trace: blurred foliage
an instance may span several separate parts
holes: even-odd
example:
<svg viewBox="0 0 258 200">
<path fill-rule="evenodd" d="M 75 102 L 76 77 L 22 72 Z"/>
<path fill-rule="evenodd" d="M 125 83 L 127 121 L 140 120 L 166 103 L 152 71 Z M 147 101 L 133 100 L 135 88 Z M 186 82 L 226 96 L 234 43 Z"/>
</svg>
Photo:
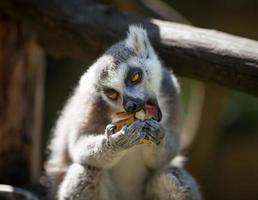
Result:
<svg viewBox="0 0 258 200">
<path fill-rule="evenodd" d="M 226 137 L 231 140 L 232 139 L 237 138 L 246 137 L 251 134 L 257 134 L 258 132 L 258 128 L 257 124 L 258 120 L 258 99 L 254 97 L 238 92 L 233 92 L 231 96 L 227 98 L 225 104 L 225 108 L 222 114 L 220 124 L 221 124 L 221 128 Z"/>
</svg>

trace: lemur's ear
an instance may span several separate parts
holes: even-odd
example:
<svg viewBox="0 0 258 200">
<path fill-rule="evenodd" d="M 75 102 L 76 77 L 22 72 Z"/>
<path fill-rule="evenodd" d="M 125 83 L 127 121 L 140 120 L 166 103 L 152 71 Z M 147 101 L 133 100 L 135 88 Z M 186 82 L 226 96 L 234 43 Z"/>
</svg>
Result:
<svg viewBox="0 0 258 200">
<path fill-rule="evenodd" d="M 126 45 L 131 49 L 139 56 L 147 57 L 151 48 L 151 47 L 147 34 L 146 30 L 139 26 L 133 25 L 132 24 L 129 28 L 129 29 L 126 40 Z"/>
</svg>

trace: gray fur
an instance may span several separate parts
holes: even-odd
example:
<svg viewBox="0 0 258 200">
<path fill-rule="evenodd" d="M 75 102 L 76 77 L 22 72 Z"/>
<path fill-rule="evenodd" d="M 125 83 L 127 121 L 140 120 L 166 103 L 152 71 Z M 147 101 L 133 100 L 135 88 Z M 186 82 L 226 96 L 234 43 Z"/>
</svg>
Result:
<svg viewBox="0 0 258 200">
<path fill-rule="evenodd" d="M 173 129 L 178 129 L 179 127 L 179 117 L 180 107 L 179 96 L 180 90 L 178 87 L 173 81 L 177 81 L 174 74 L 170 73 L 166 68 L 163 68 L 162 79 L 160 90 L 161 90 L 161 95 L 167 97 L 163 100 L 167 101 L 163 104 L 170 105 L 166 108 L 170 110 L 167 110 L 167 112 L 170 113 L 169 117 L 167 118 L 167 122 L 165 122 L 174 126 Z M 172 80 L 171 78 L 172 77 L 176 80 Z"/>
<path fill-rule="evenodd" d="M 145 196 L 146 200 L 197 200 L 201 199 L 201 197 L 197 187 L 196 188 L 197 184 L 193 178 L 184 169 L 177 167 L 171 166 L 167 166 L 157 171 L 148 183 L 146 187 Z"/>
<path fill-rule="evenodd" d="M 120 41 L 122 42 L 119 42 L 110 47 L 105 53 L 107 55 L 111 55 L 115 59 L 114 61 L 117 67 L 120 63 L 126 62 L 129 57 L 133 56 L 137 55 L 136 54 L 133 50 L 129 48 L 125 45 L 124 41 Z"/>
<path fill-rule="evenodd" d="M 82 77 L 79 85 L 65 107 L 58 120 L 50 146 L 51 154 L 46 166 L 47 175 L 52 181 L 53 193 L 61 200 L 66 199 L 101 200 L 141 200 L 146 199 L 183 200 L 190 199 L 197 200 L 201 199 L 195 182 L 184 170 L 169 165 L 170 161 L 176 157 L 179 147 L 178 123 L 179 91 L 175 77 L 171 77 L 169 72 L 163 68 L 150 44 L 145 31 L 140 27 L 131 26 L 126 40 L 114 45 L 101 57 L 96 61 Z M 120 130 L 114 133 L 114 127 L 111 123 L 113 114 L 123 110 L 122 95 L 127 92 L 139 98 L 151 97 L 157 99 L 164 117 L 160 123 L 151 119 L 143 121 L 137 120 L 130 125 L 126 125 Z M 127 89 L 124 80 L 127 75 L 128 68 L 135 65 L 144 71 L 143 80 L 132 89 Z M 103 92 L 104 87 L 112 87 L 121 94 L 116 101 L 110 100 Z M 140 144 L 140 142 L 148 134 L 152 139 L 154 144 Z"/>
</svg>

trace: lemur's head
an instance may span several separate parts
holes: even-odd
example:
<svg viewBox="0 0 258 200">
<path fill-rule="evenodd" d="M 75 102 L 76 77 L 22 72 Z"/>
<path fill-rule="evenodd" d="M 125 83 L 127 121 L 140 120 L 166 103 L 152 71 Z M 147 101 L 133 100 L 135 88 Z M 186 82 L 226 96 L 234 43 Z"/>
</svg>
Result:
<svg viewBox="0 0 258 200">
<path fill-rule="evenodd" d="M 117 111 L 136 112 L 147 107 L 152 107 L 153 117 L 160 121 L 161 119 L 161 112 L 159 106 L 157 97 L 159 93 L 162 74 L 162 66 L 150 43 L 146 32 L 143 28 L 136 26 L 130 26 L 126 39 L 114 45 L 109 49 L 105 53 L 97 62 L 101 62 L 102 68 L 98 79 L 99 90 L 104 100 L 114 109 L 111 110 Z"/>
</svg>

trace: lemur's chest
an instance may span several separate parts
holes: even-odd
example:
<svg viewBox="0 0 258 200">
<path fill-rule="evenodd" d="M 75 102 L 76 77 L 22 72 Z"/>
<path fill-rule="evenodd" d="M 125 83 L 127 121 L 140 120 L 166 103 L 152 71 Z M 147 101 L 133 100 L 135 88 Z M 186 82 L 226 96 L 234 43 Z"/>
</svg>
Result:
<svg viewBox="0 0 258 200">
<path fill-rule="evenodd" d="M 143 146 L 139 145 L 138 145 L 128 151 L 128 153 L 113 167 L 110 172 L 112 180 L 117 191 L 118 191 L 118 195 L 119 199 L 124 200 L 129 200 L 133 199 L 138 200 L 142 199 L 143 192 L 144 188 L 144 184 L 145 180 L 148 175 L 148 172 L 143 159 L 142 154 L 142 150 Z"/>
</svg>

